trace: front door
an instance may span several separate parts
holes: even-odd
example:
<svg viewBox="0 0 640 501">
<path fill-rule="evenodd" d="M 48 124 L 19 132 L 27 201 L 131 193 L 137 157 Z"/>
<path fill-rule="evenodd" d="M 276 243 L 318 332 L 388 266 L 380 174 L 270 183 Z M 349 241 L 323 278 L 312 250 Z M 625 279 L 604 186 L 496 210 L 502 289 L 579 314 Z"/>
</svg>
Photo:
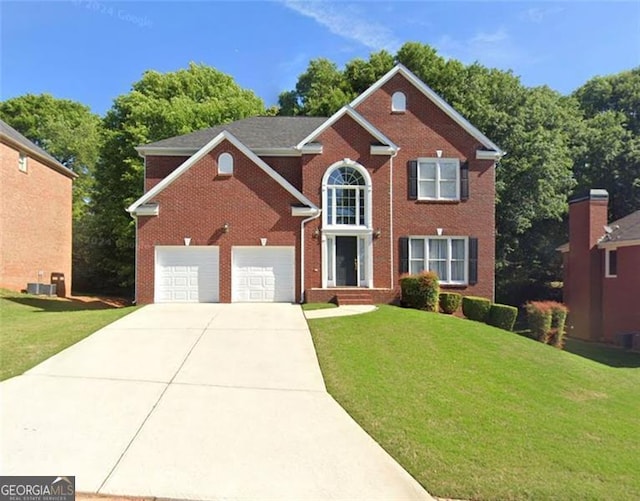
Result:
<svg viewBox="0 0 640 501">
<path fill-rule="evenodd" d="M 336 286 L 358 286 L 357 272 L 358 264 L 357 258 L 358 254 L 357 249 L 357 237 L 349 236 L 336 236 Z"/>
</svg>

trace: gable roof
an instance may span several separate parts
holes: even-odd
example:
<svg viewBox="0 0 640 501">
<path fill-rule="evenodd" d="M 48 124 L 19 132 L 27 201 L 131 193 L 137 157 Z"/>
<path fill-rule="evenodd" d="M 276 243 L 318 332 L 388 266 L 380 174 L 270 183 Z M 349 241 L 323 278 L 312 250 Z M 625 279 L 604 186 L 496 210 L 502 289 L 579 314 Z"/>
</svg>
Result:
<svg viewBox="0 0 640 501">
<path fill-rule="evenodd" d="M 353 108 L 348 105 L 343 107 L 322 123 L 299 142 L 296 146 L 297 149 L 300 149 L 314 139 L 318 137 L 321 133 L 334 124 L 342 117 L 347 115 L 354 119 L 354 120 L 382 144 L 387 145 L 395 151 L 396 151 L 400 148 L 394 143 Z"/>
<path fill-rule="evenodd" d="M 127 211 L 133 214 L 142 205 L 148 202 L 169 186 L 178 178 L 218 145 L 225 140 L 231 143 L 260 168 L 300 202 L 306 206 L 317 209 L 315 205 L 284 178 L 262 160 L 229 131 L 223 130 L 206 144 L 195 154 L 190 157 L 177 168 L 129 207 L 128 206 Z"/>
<path fill-rule="evenodd" d="M 475 127 L 434 91 L 402 64 L 398 64 L 388 72 L 364 92 L 351 102 L 350 106 L 355 108 L 372 94 L 379 89 L 398 73 L 404 77 L 454 121 L 473 137 L 479 141 L 484 147 L 497 153 L 501 156 L 505 154 L 501 149 L 479 130 Z"/>
<path fill-rule="evenodd" d="M 630 214 L 607 225 L 611 231 L 605 234 L 599 245 L 610 246 L 614 246 L 614 244 L 630 242 L 636 241 L 640 242 L 640 209 Z"/>
<path fill-rule="evenodd" d="M 15 149 L 24 151 L 29 153 L 48 166 L 70 178 L 75 178 L 79 176 L 57 160 L 43 149 L 24 136 L 5 122 L 0 119 L 0 137 L 9 143 Z"/>
<path fill-rule="evenodd" d="M 273 150 L 289 149 L 294 151 L 297 144 L 312 131 L 328 119 L 324 117 L 278 117 L 252 117 L 227 124 L 220 125 L 188 134 L 174 137 L 138 147 L 137 151 L 142 154 L 152 153 L 159 150 L 184 150 L 184 154 L 188 155 L 199 150 L 222 132 L 227 130 L 247 147 L 255 152 L 263 153 Z"/>
</svg>

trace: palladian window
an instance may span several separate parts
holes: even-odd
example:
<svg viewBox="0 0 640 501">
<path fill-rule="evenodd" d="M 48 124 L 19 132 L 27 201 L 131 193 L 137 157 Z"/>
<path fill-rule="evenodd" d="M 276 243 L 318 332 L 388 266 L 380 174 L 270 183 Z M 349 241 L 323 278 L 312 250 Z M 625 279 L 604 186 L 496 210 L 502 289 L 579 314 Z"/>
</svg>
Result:
<svg viewBox="0 0 640 501">
<path fill-rule="evenodd" d="M 328 225 L 341 225 L 362 226 L 366 226 L 366 182 L 363 176 L 357 169 L 347 166 L 342 166 L 335 169 L 330 175 L 327 182 L 326 193 L 326 216 Z"/>
</svg>

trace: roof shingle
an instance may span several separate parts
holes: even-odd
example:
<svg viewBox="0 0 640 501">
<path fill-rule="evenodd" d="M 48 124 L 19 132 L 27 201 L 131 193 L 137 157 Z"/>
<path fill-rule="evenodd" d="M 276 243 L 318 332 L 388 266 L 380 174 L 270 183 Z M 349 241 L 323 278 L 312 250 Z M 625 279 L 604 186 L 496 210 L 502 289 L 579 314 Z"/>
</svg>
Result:
<svg viewBox="0 0 640 501">
<path fill-rule="evenodd" d="M 200 149 L 220 133 L 225 130 L 231 133 L 251 150 L 260 149 L 292 148 L 328 119 L 323 117 L 251 117 L 242 120 L 205 129 L 140 146 L 141 149 L 152 148 L 165 148 L 169 149 L 178 148 L 192 149 L 196 150 Z"/>
</svg>

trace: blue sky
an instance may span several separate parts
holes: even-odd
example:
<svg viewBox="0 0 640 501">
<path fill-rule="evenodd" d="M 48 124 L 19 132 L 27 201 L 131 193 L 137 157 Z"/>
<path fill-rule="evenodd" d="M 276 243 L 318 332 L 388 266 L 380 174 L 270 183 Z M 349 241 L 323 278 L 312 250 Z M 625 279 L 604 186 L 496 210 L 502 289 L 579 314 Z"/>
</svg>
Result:
<svg viewBox="0 0 640 501">
<path fill-rule="evenodd" d="M 253 90 L 269 105 L 276 103 L 279 92 L 293 88 L 298 75 L 305 70 L 310 58 L 325 57 L 341 65 L 356 57 L 367 58 L 370 52 L 385 48 L 392 53 L 407 40 L 433 45 L 443 56 L 515 71 L 526 85 L 548 85 L 566 95 L 593 76 L 611 74 L 640 65 L 640 1 L 620 2 L 526 2 L 450 1 L 446 2 L 372 1 L 343 2 L 282 0 L 264 1 L 121 2 L 82 0 L 47 2 L 0 2 L 0 97 L 4 99 L 28 93 L 50 93 L 57 97 L 73 99 L 88 105 L 102 115 L 118 95 L 126 93 L 148 68 L 164 72 L 186 67 L 190 61 L 205 63 L 233 76 L 240 85 Z"/>
</svg>

